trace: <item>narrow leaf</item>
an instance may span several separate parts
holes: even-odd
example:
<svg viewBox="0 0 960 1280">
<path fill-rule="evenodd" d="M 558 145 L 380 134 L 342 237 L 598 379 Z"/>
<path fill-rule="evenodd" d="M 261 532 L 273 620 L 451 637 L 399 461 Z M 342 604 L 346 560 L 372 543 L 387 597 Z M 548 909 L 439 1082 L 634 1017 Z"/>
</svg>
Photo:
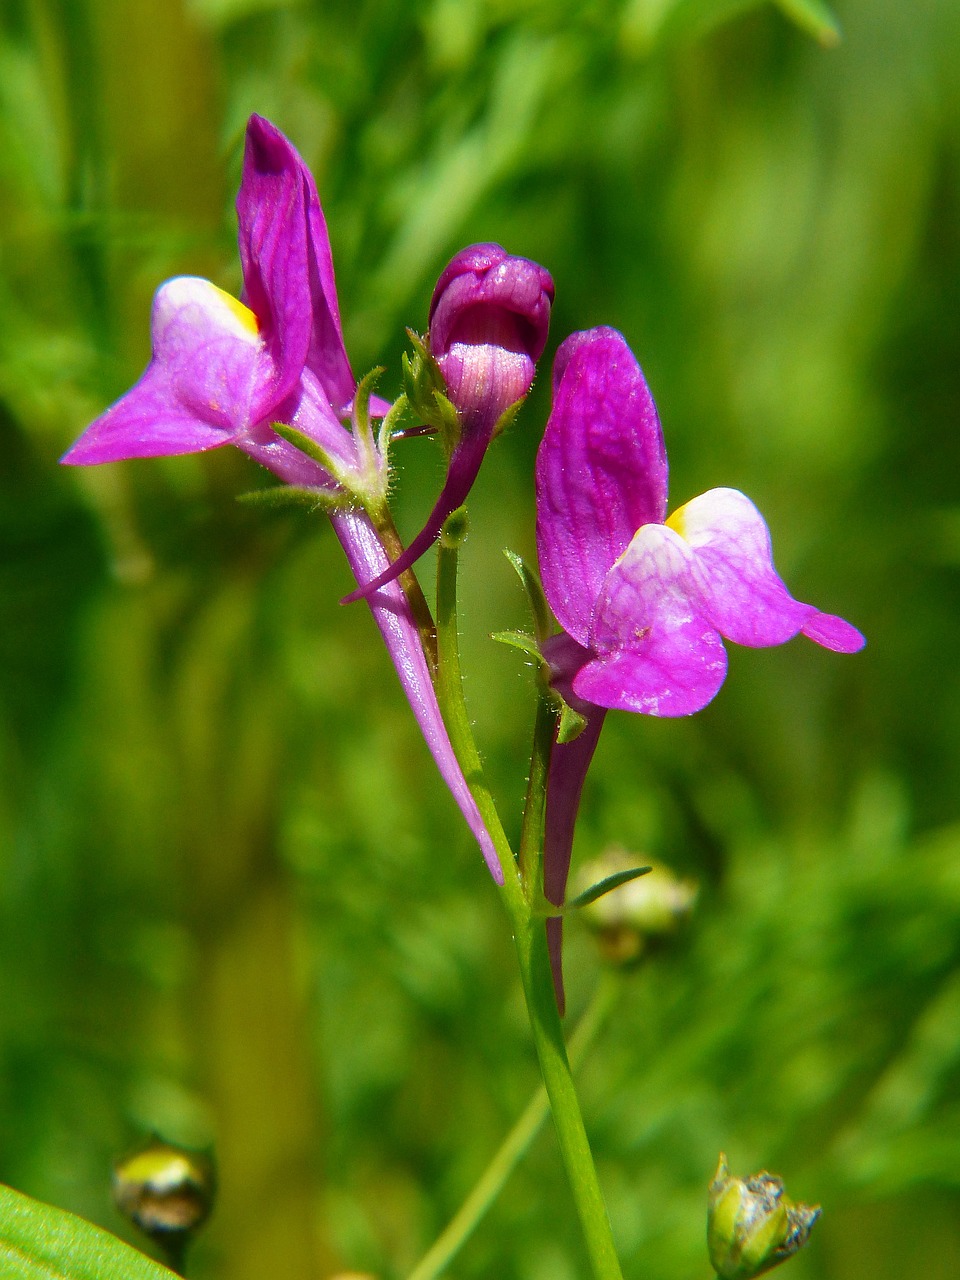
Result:
<svg viewBox="0 0 960 1280">
<path fill-rule="evenodd" d="M 552 617 L 538 575 L 530 569 L 519 555 L 506 549 L 504 553 L 518 575 L 527 595 L 533 617 L 535 632 L 538 642 L 542 645 L 551 634 L 552 626 Z"/>
<path fill-rule="evenodd" d="M 626 883 L 648 873 L 653 869 L 649 865 L 618 872 L 600 881 L 579 895 L 567 904 L 567 909 L 577 909 L 589 904 L 608 893 Z"/>
<path fill-rule="evenodd" d="M 237 501 L 247 505 L 278 509 L 298 508 L 312 511 L 321 510 L 340 510 L 352 505 L 349 498 L 344 494 L 310 487 L 285 485 L 269 487 L 251 491 L 237 495 Z"/>
<path fill-rule="evenodd" d="M 840 42 L 842 34 L 838 21 L 831 9 L 823 0 L 774 0 L 782 12 L 799 27 L 825 47 L 834 47 Z"/>
<path fill-rule="evenodd" d="M 71 1214 L 34 1200 L 0 1185 L 0 1275 L 5 1280 L 176 1280 L 175 1274 L 104 1230 Z"/>
<path fill-rule="evenodd" d="M 504 631 L 492 633 L 491 639 L 522 651 L 537 660 L 538 663 L 543 661 L 538 644 L 534 636 L 524 632 L 516 631 Z"/>
</svg>

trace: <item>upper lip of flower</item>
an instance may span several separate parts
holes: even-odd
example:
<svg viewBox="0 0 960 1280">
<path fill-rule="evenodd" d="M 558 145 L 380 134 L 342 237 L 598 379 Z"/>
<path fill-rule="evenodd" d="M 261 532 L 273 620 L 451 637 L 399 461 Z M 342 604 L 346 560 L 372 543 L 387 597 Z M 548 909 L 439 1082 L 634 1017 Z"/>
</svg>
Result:
<svg viewBox="0 0 960 1280">
<path fill-rule="evenodd" d="M 429 317 L 431 350 L 440 358 L 457 342 L 472 343 L 484 342 L 526 355 L 535 362 L 542 353 L 546 340 L 554 291 L 552 279 L 544 269 L 530 260 L 511 256 L 497 244 L 480 244 L 468 248 L 456 256 L 441 275 L 434 292 Z"/>
</svg>

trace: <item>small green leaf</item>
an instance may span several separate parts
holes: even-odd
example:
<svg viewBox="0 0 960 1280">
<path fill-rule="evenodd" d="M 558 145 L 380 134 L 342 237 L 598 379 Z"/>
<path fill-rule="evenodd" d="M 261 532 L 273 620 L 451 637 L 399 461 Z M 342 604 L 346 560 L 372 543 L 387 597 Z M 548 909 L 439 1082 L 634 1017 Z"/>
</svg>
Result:
<svg viewBox="0 0 960 1280">
<path fill-rule="evenodd" d="M 34 1200 L 0 1185 L 0 1275 L 5 1280 L 175 1280 L 175 1274 L 109 1233 L 71 1214 Z"/>
<path fill-rule="evenodd" d="M 552 630 L 552 617 L 538 575 L 530 569 L 519 555 L 507 549 L 504 553 L 518 575 L 526 593 L 532 613 L 537 640 L 542 645 L 550 635 Z"/>
<path fill-rule="evenodd" d="M 237 500 L 245 505 L 260 506 L 272 509 L 284 509 L 295 508 L 313 511 L 322 510 L 341 510 L 353 505 L 348 495 L 302 486 L 274 486 L 237 495 Z"/>
<path fill-rule="evenodd" d="M 572 741 L 582 733 L 586 726 L 587 721 L 583 715 L 576 711 L 563 699 L 559 699 L 561 703 L 559 721 L 557 732 L 557 741 L 559 745 L 564 745 Z"/>
<path fill-rule="evenodd" d="M 525 632 L 508 630 L 491 634 L 491 638 L 495 641 L 520 650 L 536 659 L 538 663 L 543 661 L 538 644 L 535 637 Z"/>
<path fill-rule="evenodd" d="M 782 12 L 799 27 L 825 47 L 834 47 L 840 42 L 842 35 L 838 20 L 824 0 L 774 0 Z"/>
<path fill-rule="evenodd" d="M 618 872 L 605 878 L 592 886 L 567 904 L 568 909 L 578 909 L 591 903 L 608 893 L 626 883 L 648 873 L 653 869 L 649 865 Z"/>
<path fill-rule="evenodd" d="M 288 424 L 274 421 L 271 425 L 273 430 L 307 456 L 329 471 L 333 470 L 331 460 L 326 451 L 309 436 Z"/>
</svg>

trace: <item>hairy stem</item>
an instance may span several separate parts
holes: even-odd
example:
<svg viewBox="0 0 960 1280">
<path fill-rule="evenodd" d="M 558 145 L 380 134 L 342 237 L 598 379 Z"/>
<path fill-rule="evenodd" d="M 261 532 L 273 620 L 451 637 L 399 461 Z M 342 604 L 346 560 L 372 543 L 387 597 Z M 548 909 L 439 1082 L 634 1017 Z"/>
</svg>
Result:
<svg viewBox="0 0 960 1280">
<path fill-rule="evenodd" d="M 486 784 L 463 697 L 457 614 L 457 575 L 459 546 L 467 529 L 463 508 L 449 516 L 441 535 L 438 556 L 437 628 L 438 650 L 437 690 L 449 737 L 472 794 L 495 845 L 503 877 L 501 896 L 511 921 L 526 1003 L 541 1071 L 595 1280 L 623 1280 L 568 1060 L 552 976 L 543 921 L 533 913 L 528 893 L 539 888 L 525 885 Z M 540 828 L 546 767 L 536 762 L 530 770 L 537 783 L 528 789 L 524 827 L 531 841 Z"/>
</svg>

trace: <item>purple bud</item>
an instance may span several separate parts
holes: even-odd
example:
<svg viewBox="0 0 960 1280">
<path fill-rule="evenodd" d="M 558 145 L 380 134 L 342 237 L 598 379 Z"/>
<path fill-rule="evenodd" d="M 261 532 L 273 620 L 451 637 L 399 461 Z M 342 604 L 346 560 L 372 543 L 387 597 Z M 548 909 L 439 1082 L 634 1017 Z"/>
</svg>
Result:
<svg viewBox="0 0 960 1280">
<path fill-rule="evenodd" d="M 443 373 L 451 401 L 462 415 L 479 417 L 491 429 L 505 410 L 529 392 L 537 362 L 546 343 L 554 287 L 548 271 L 528 259 L 511 256 L 498 244 L 479 244 L 464 249 L 453 258 L 439 278 L 430 307 L 429 346 Z"/>
<path fill-rule="evenodd" d="M 422 530 L 384 575 L 344 598 L 345 604 L 369 595 L 413 565 L 436 540 L 447 517 L 466 500 L 503 413 L 528 393 L 546 341 L 554 287 L 548 271 L 528 259 L 511 256 L 498 244 L 478 244 L 458 252 L 441 274 L 431 302 L 429 344 L 447 385 L 447 393 L 458 414 L 460 435 L 452 451 L 444 487 Z"/>
</svg>

